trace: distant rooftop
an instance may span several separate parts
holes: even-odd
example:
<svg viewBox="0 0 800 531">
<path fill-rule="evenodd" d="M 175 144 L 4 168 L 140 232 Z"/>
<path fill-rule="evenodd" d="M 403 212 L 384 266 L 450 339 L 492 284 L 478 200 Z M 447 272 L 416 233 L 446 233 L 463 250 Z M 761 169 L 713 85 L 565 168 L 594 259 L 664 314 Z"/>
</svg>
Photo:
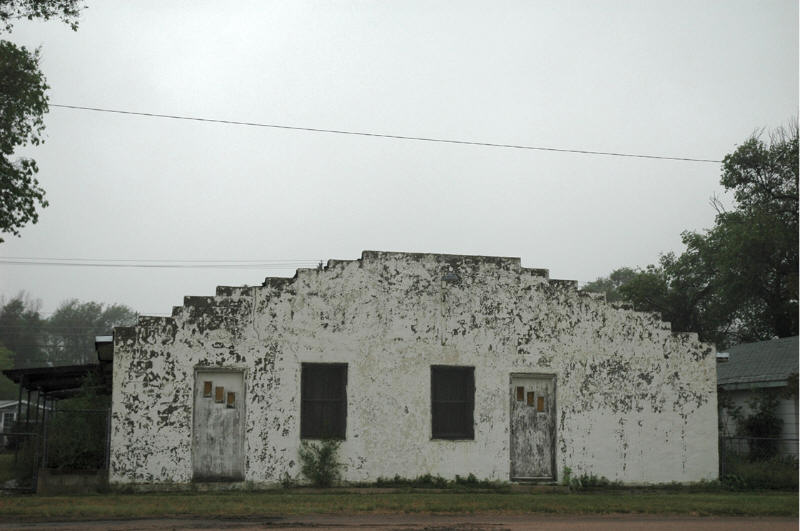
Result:
<svg viewBox="0 0 800 531">
<path fill-rule="evenodd" d="M 729 361 L 717 364 L 717 373 L 718 385 L 722 386 L 727 389 L 737 389 L 753 387 L 776 387 L 784 385 L 790 374 L 798 372 L 798 336 L 737 345 L 726 350 L 729 354 Z"/>
</svg>

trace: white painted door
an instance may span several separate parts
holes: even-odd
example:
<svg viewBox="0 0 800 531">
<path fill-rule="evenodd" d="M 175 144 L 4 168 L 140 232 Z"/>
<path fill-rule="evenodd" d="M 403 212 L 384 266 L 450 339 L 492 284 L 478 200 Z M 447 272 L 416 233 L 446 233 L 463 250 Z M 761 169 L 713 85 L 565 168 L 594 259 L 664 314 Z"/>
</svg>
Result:
<svg viewBox="0 0 800 531">
<path fill-rule="evenodd" d="M 555 479 L 554 471 L 555 451 L 555 381 L 552 375 L 512 375 L 510 390 L 511 399 L 510 432 L 511 480 L 540 479 Z"/>
<path fill-rule="evenodd" d="M 245 416 L 244 385 L 243 372 L 234 370 L 198 370 L 195 375 L 193 437 L 193 472 L 195 481 L 242 481 L 244 477 L 243 441 Z"/>
</svg>

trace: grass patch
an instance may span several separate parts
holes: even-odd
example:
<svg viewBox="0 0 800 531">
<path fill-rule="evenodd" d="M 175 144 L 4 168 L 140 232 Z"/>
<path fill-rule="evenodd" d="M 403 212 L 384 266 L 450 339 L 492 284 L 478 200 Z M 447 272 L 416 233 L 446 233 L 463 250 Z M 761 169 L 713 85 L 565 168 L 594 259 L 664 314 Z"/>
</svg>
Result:
<svg viewBox="0 0 800 531">
<path fill-rule="evenodd" d="M 29 439 L 24 439 L 15 455 L 14 451 L 0 453 L 0 486 L 8 482 L 12 482 L 14 486 L 26 488 L 32 486 L 34 470 L 33 466 L 35 449 L 34 442 Z"/>
<path fill-rule="evenodd" d="M 612 513 L 741 516 L 798 516 L 798 497 L 796 493 L 761 492 L 751 493 L 734 492 L 720 493 L 607 492 L 556 494 L 475 493 L 469 494 L 454 492 L 428 493 L 339 493 L 334 490 L 329 493 L 317 494 L 297 492 L 159 493 L 146 494 L 37 497 L 29 496 L 0 498 L 0 520 L 31 520 L 129 518 L 185 516 L 208 517 L 237 517 L 297 515 L 324 513 L 342 514 L 365 513 L 457 513 L 514 514 L 535 513 L 558 514 L 608 514 Z"/>
<path fill-rule="evenodd" d="M 724 482 L 732 488 L 751 489 L 773 489 L 798 490 L 798 463 L 796 458 L 775 457 L 767 460 L 752 460 L 736 455 L 727 457 Z"/>
<path fill-rule="evenodd" d="M 14 459 L 13 453 L 0 453 L 0 484 L 15 478 Z"/>
</svg>

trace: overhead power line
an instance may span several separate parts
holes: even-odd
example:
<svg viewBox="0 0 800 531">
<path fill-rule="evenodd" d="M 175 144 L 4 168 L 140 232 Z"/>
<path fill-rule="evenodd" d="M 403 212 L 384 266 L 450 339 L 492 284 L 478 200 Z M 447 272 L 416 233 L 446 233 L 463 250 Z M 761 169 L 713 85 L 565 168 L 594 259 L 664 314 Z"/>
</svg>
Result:
<svg viewBox="0 0 800 531">
<path fill-rule="evenodd" d="M 316 267 L 321 260 L 269 261 L 180 261 L 158 260 L 149 261 L 139 260 L 66 259 L 52 258 L 20 258 L 0 257 L 0 264 L 11 265 L 25 265 L 71 267 L 136 268 L 181 269 L 290 269 Z"/>
<path fill-rule="evenodd" d="M 149 117 L 246 126 L 323 133 L 405 140 L 489 147 L 569 153 L 589 155 L 598 155 L 622 157 L 709 163 L 722 163 L 720 160 L 685 157 L 641 154 L 538 146 L 499 143 L 461 140 L 418 136 L 412 136 L 333 129 L 297 126 L 278 124 L 215 119 L 200 117 L 141 112 L 61 104 L 48 104 L 51 107 Z"/>
<path fill-rule="evenodd" d="M 210 269 L 280 269 L 287 270 L 301 268 L 313 268 L 325 263 L 323 259 L 272 260 L 268 259 L 259 260 L 189 259 L 185 260 L 177 259 L 161 259 L 155 260 L 133 259 L 64 258 L 45 257 L 0 257 L 0 264 L 15 265 L 73 266 L 78 267 L 145 268 L 187 268 Z M 595 280 L 567 279 L 576 281 L 584 285 Z"/>
<path fill-rule="evenodd" d="M 20 257 L 6 256 L 0 258 L 4 260 L 35 260 L 58 261 L 74 261 L 97 262 L 128 262 L 151 263 L 246 263 L 269 264 L 292 264 L 313 262 L 318 263 L 318 259 L 143 259 L 145 258 L 132 259 L 82 258 L 44 257 Z"/>
</svg>

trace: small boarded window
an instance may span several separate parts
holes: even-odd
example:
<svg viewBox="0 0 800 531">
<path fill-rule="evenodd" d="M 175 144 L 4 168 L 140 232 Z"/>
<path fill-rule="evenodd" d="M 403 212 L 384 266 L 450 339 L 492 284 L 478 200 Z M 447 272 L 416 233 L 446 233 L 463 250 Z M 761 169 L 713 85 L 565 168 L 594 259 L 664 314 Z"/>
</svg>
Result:
<svg viewBox="0 0 800 531">
<path fill-rule="evenodd" d="M 235 392 L 229 392 L 227 393 L 227 397 L 226 406 L 229 408 L 235 408 Z"/>
<path fill-rule="evenodd" d="M 534 404 L 534 392 L 528 392 L 527 395 L 527 402 L 526 400 L 527 405 L 532 407 Z"/>
<path fill-rule="evenodd" d="M 301 373 L 301 438 L 308 439 L 346 439 L 346 430 L 347 400 L 346 396 L 347 364 L 303 363 Z"/>
<path fill-rule="evenodd" d="M 520 402 L 524 400 L 524 387 L 520 386 L 516 386 L 516 400 Z"/>
<path fill-rule="evenodd" d="M 203 386 L 203 397 L 208 398 L 212 397 L 212 391 L 213 383 L 210 381 L 204 381 Z"/>
<path fill-rule="evenodd" d="M 545 408 L 544 401 L 544 397 L 540 396 L 538 397 L 537 398 L 537 412 L 544 412 Z"/>
<path fill-rule="evenodd" d="M 215 389 L 215 402 L 218 403 L 223 403 L 224 401 L 224 387 L 222 386 L 217 386 Z"/>
<path fill-rule="evenodd" d="M 474 367 L 450 366 L 431 366 L 432 430 L 432 438 L 437 439 L 474 439 L 474 421 L 473 417 L 475 388 L 474 381 Z"/>
</svg>

